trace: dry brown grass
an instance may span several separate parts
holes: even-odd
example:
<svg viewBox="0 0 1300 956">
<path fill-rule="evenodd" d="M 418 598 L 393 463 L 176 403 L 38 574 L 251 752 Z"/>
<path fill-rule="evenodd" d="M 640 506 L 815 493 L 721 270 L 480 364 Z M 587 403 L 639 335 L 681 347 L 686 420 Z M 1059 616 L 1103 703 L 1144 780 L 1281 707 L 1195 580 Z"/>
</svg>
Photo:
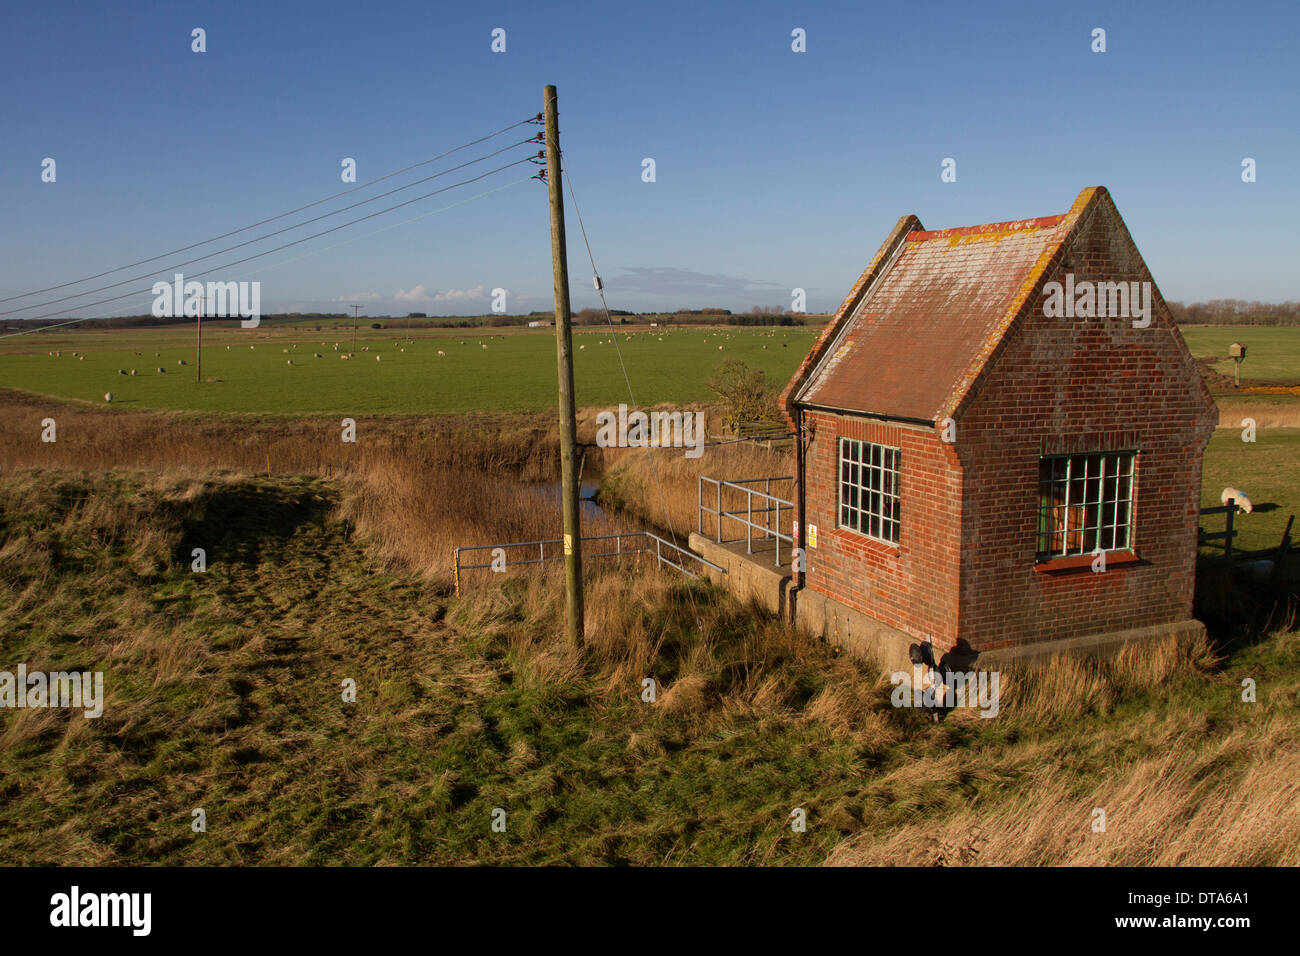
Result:
<svg viewBox="0 0 1300 956">
<path fill-rule="evenodd" d="M 551 415 L 525 413 L 447 417 L 361 417 L 356 420 L 356 443 L 343 443 L 341 419 L 212 416 L 169 412 L 123 411 L 0 391 L 0 470 L 13 471 L 35 468 L 74 473 L 132 471 L 200 481 L 212 475 L 307 475 L 342 479 L 347 490 L 339 510 L 372 545 L 383 562 L 401 562 L 443 585 L 451 583 L 451 551 L 458 546 L 558 538 L 561 524 L 558 497 L 545 483 L 558 481 L 558 429 Z M 638 529 L 627 522 L 584 516 L 584 536 Z M 55 417 L 59 439 L 51 444 L 40 441 L 42 417 Z"/>
<path fill-rule="evenodd" d="M 1300 736 L 1293 722 L 1279 717 L 1223 735 L 1206 737 L 1198 714 L 1180 710 L 1150 724 L 1146 755 L 1112 768 L 1086 783 L 1075 768 L 1060 765 L 1044 747 L 1038 769 L 1009 799 L 980 801 L 948 815 L 924 818 L 884 833 L 870 829 L 841 844 L 827 859 L 829 865 L 980 865 L 1025 866 L 1064 865 L 1173 866 L 1298 865 L 1300 857 Z M 967 755 L 955 754 L 950 757 L 920 762 L 886 778 L 882 785 L 907 786 L 907 779 L 923 774 L 931 781 L 963 772 Z M 1105 811 L 1105 832 L 1093 830 L 1096 809 Z"/>
<path fill-rule="evenodd" d="M 700 458 L 686 458 L 681 449 L 603 449 L 601 492 L 614 506 L 626 509 L 628 513 L 661 528 L 671 528 L 675 534 L 683 536 L 698 528 L 699 477 L 704 476 L 725 480 L 791 476 L 794 471 L 793 450 L 787 445 L 768 449 L 753 443 L 742 442 L 706 446 Z M 744 508 L 746 496 L 732 490 L 724 490 L 723 509 L 731 511 Z M 772 483 L 771 493 L 791 501 L 792 481 Z M 724 531 L 728 538 L 743 536 L 743 526 L 727 521 Z M 715 532 L 714 517 L 705 514 L 703 530 L 707 533 Z M 706 489 L 705 504 L 716 508 L 717 502 L 710 487 Z M 782 515 L 782 527 L 788 530 L 790 517 Z"/>
<path fill-rule="evenodd" d="M 553 536 L 560 522 L 552 501 L 518 482 L 554 480 L 555 434 L 539 416 L 359 423 L 359 445 L 342 446 L 334 422 L 209 419 L 67 407 L 57 445 L 45 446 L 22 403 L 0 419 L 0 465 L 26 473 L 6 476 L 0 510 L 7 530 L 0 545 L 0 624 L 29 647 L 28 667 L 49 670 L 84 651 L 113 672 L 101 725 L 33 709 L 10 714 L 0 738 L 0 757 L 49 767 L 48 750 L 79 752 L 78 774 L 23 793 L 25 820 L 46 804 L 80 808 L 75 834 L 87 860 L 175 858 L 242 863 L 239 834 L 212 852 L 152 835 L 153 789 L 166 789 L 174 816 L 226 779 L 255 781 L 252 796 L 227 795 L 257 821 L 281 790 L 298 787 L 302 804 L 275 818 L 280 836 L 255 853 L 258 862 L 298 862 L 363 850 L 363 860 L 478 859 L 453 828 L 426 833 L 464 799 L 531 801 L 538 818 L 562 821 L 556 837 L 541 827 L 519 846 L 581 846 L 580 861 L 693 859 L 695 832 L 733 834 L 698 859 L 730 862 L 823 860 L 833 864 L 1300 864 L 1300 739 L 1294 634 L 1245 672 L 1273 685 L 1254 710 L 1238 705 L 1240 673 L 1222 674 L 1208 647 L 1153 643 L 1107 660 L 1063 658 L 1042 669 L 1004 672 L 998 720 L 959 709 L 941 726 L 889 703 L 889 683 L 869 664 L 841 657 L 760 611 L 658 571 L 643 559 L 588 564 L 586 646 L 572 649 L 561 639 L 562 600 L 554 578 L 530 574 L 480 582 L 454 603 L 430 588 L 373 576 L 374 558 L 444 580 L 452 545 Z M 629 510 L 655 520 L 648 454 L 654 454 L 678 531 L 694 526 L 695 476 L 783 474 L 788 457 L 743 445 L 714 447 L 697 461 L 673 452 L 607 451 L 588 460 L 630 489 Z M 247 521 L 265 540 L 197 581 L 176 572 L 182 532 L 225 500 L 295 508 L 314 495 L 322 512 L 348 517 L 367 545 L 362 550 L 335 520 Z M 320 709 L 337 677 L 326 662 L 346 656 L 386 734 L 358 743 L 351 718 Z M 248 481 L 258 454 L 284 441 L 284 466 L 337 481 Z M 109 844 L 92 822 L 107 808 L 131 818 L 135 841 Z M 784 820 L 794 800 L 810 809 L 810 840 L 795 845 Z M 332 809 L 303 831 L 295 814 L 326 801 Z M 669 844 L 655 841 L 682 821 L 707 823 Z M 241 769 L 236 753 L 267 754 L 264 771 Z M 638 703 L 645 677 L 659 684 L 658 707 Z M 572 810 L 571 780 L 583 779 L 584 812 Z M 1092 832 L 1093 808 L 1107 811 L 1107 832 Z M 307 713 L 329 729 L 322 735 L 297 721 Z M 202 748 L 204 763 L 194 770 L 186 747 Z M 636 777 L 611 803 L 607 788 Z M 119 794 L 117 780 L 149 781 Z M 49 847 L 39 832 L 21 845 Z M 423 800 L 406 821 L 404 802 Z"/>
<path fill-rule="evenodd" d="M 1243 390 L 1243 394 L 1220 396 L 1215 399 L 1220 413 L 1218 428 L 1237 430 L 1242 429 L 1241 420 L 1251 418 L 1259 429 L 1283 428 L 1288 429 L 1300 428 L 1300 404 L 1292 400 L 1274 398 L 1267 392 Z M 1283 394 L 1289 397 L 1294 391 Z"/>
</svg>

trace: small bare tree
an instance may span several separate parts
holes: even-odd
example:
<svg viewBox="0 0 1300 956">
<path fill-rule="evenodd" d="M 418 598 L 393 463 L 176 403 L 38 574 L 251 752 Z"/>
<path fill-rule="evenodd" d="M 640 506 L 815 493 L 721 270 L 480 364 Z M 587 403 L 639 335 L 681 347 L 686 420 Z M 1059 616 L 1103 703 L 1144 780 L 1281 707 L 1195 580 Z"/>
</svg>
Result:
<svg viewBox="0 0 1300 956">
<path fill-rule="evenodd" d="M 730 359 L 723 362 L 715 371 L 707 383 L 723 404 L 723 425 L 735 434 L 742 423 L 747 422 L 780 420 L 775 391 L 769 387 L 764 372 L 737 359 Z"/>
</svg>

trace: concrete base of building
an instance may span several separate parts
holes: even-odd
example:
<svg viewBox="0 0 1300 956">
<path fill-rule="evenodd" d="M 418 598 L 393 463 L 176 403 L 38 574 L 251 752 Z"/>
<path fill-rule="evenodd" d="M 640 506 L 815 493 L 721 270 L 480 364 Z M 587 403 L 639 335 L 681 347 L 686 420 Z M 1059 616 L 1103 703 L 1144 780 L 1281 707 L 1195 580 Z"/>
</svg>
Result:
<svg viewBox="0 0 1300 956">
<path fill-rule="evenodd" d="M 922 638 L 897 629 L 812 589 L 793 589 L 790 565 L 775 565 L 771 545 L 755 554 L 746 553 L 745 543 L 718 543 L 694 531 L 688 540 L 692 550 L 714 564 L 727 569 L 725 574 L 707 568 L 708 577 L 743 600 L 753 601 L 792 622 L 815 637 L 877 665 L 887 673 L 911 670 L 908 647 Z M 1183 644 L 1191 644 L 1205 637 L 1205 626 L 1194 618 L 1165 624 L 1098 633 L 981 651 L 977 663 L 978 668 L 1043 665 L 1058 655 L 1109 656 L 1130 645 L 1172 638 Z"/>
</svg>

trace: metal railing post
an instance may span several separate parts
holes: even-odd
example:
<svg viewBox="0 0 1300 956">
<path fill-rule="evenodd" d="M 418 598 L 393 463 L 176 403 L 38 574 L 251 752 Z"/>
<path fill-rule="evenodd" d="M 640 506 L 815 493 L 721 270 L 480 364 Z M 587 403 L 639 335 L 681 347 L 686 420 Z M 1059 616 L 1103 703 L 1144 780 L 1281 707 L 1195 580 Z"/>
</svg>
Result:
<svg viewBox="0 0 1300 956">
<path fill-rule="evenodd" d="M 780 542 L 779 519 L 780 501 L 777 499 L 772 499 L 775 506 L 776 516 L 775 556 L 775 563 L 779 568 L 780 562 Z"/>
<path fill-rule="evenodd" d="M 752 555 L 752 530 L 753 526 L 752 517 L 752 492 L 746 487 L 747 507 L 747 519 L 746 523 L 747 541 L 747 553 Z"/>
<path fill-rule="evenodd" d="M 716 482 L 717 494 L 717 509 L 716 516 L 717 534 L 716 539 L 717 543 L 721 544 L 722 513 L 721 504 L 722 492 L 721 494 L 722 482 Z"/>
<path fill-rule="evenodd" d="M 771 532 L 771 517 L 765 508 L 765 532 Z M 771 479 L 769 476 L 765 481 L 765 492 L 769 499 L 771 498 Z M 779 529 L 779 521 L 778 523 L 778 531 Z"/>
</svg>

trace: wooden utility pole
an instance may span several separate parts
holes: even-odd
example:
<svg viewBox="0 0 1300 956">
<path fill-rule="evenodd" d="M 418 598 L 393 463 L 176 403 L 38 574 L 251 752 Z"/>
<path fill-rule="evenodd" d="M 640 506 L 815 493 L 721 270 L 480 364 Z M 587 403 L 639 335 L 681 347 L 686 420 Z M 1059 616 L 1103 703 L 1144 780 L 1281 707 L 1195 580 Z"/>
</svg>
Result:
<svg viewBox="0 0 1300 956">
<path fill-rule="evenodd" d="M 204 301 L 202 296 L 199 301 L 196 328 L 196 384 L 201 384 L 202 380 L 201 375 L 201 327 L 203 312 Z"/>
<path fill-rule="evenodd" d="M 567 637 L 575 647 L 583 644 L 584 628 L 579 497 L 580 492 L 576 446 L 576 421 L 570 305 L 559 143 L 556 86 L 549 85 L 544 88 L 544 110 L 546 167 L 549 196 L 557 347 L 558 387 L 562 480 L 563 534 L 565 563 Z"/>
</svg>

